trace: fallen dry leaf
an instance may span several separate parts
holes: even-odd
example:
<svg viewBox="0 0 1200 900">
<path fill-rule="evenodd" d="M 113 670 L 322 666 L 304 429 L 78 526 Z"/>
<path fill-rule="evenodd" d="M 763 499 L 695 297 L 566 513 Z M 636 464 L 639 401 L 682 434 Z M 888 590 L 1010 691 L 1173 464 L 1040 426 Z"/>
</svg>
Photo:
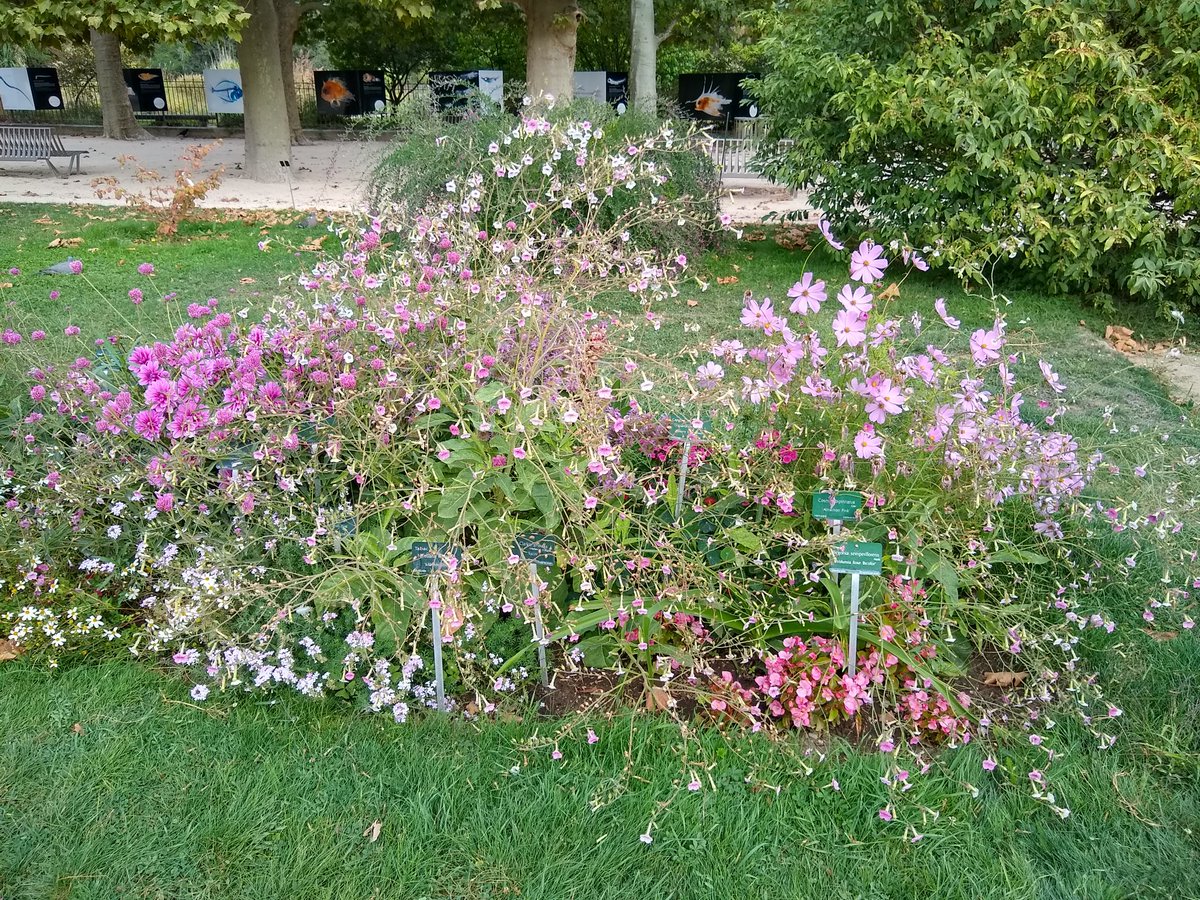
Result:
<svg viewBox="0 0 1200 900">
<path fill-rule="evenodd" d="M 1108 325 L 1105 330 L 1105 339 L 1115 349 L 1123 353 L 1144 352 L 1147 348 L 1145 344 L 1133 338 L 1133 331 L 1127 327 Z"/>
<path fill-rule="evenodd" d="M 55 238 L 46 246 L 49 249 L 64 247 L 76 247 L 81 245 L 84 240 L 80 237 L 74 237 L 72 238 Z"/>
<path fill-rule="evenodd" d="M 646 699 L 646 706 L 651 711 L 662 711 L 671 708 L 674 702 L 669 693 L 664 689 L 660 687 L 653 687 L 647 692 Z"/>
<path fill-rule="evenodd" d="M 0 289 L 5 289 L 14 287 L 12 282 L 0 282 Z"/>
<path fill-rule="evenodd" d="M 81 735 L 84 734 L 84 729 L 81 723 L 77 722 L 72 725 L 72 732 L 77 735 Z"/>
<path fill-rule="evenodd" d="M 899 287 L 896 283 L 892 283 L 878 295 L 878 300 L 883 301 L 896 298 L 900 296 L 900 291 Z"/>
<path fill-rule="evenodd" d="M 248 284 L 252 284 L 256 283 L 256 279 L 252 277 L 244 277 L 240 279 L 240 283 L 245 285 Z"/>
<path fill-rule="evenodd" d="M 378 820 L 376 820 L 363 832 L 363 836 L 367 838 L 369 843 L 373 843 L 377 841 L 381 833 L 382 823 Z"/>
<path fill-rule="evenodd" d="M 694 307 L 698 306 L 698 301 L 694 299 L 690 299 L 686 300 L 686 307 Z"/>
<path fill-rule="evenodd" d="M 1178 636 L 1178 631 L 1156 631 L 1151 629 L 1143 628 L 1143 632 L 1156 641 L 1162 642 L 1174 639 Z"/>
<path fill-rule="evenodd" d="M 730 276 L 726 277 L 718 277 L 716 282 L 720 285 L 730 285 L 738 283 L 739 279 L 735 276 Z"/>
<path fill-rule="evenodd" d="M 0 662 L 16 659 L 20 655 L 20 651 L 16 644 L 11 641 L 4 639 L 0 639 Z"/>
<path fill-rule="evenodd" d="M 1020 672 L 1003 671 L 1001 672 L 986 672 L 983 681 L 984 685 L 1003 688 L 1014 687 L 1019 687 L 1026 678 L 1028 673 Z"/>
<path fill-rule="evenodd" d="M 753 231 L 754 232 L 748 231 L 743 235 L 743 240 L 750 242 L 755 242 L 764 241 L 767 236 L 765 232 Z"/>
<path fill-rule="evenodd" d="M 318 237 L 308 241 L 298 247 L 299 251 L 315 252 L 320 250 L 324 241 L 330 236 L 327 233 Z"/>
<path fill-rule="evenodd" d="M 37 219 L 33 220 L 34 224 L 50 226 L 61 224 L 59 222 L 55 221 L 48 217 L 42 217 Z"/>
</svg>

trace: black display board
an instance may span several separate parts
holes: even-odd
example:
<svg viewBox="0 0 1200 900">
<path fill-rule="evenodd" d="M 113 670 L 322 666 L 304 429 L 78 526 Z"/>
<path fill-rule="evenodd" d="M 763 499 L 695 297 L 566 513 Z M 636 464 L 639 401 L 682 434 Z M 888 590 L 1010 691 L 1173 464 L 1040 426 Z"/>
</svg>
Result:
<svg viewBox="0 0 1200 900">
<path fill-rule="evenodd" d="M 627 108 L 628 102 L 629 76 L 626 72 L 610 72 L 605 73 L 606 78 L 605 91 L 607 103 L 622 112 Z"/>
<path fill-rule="evenodd" d="M 45 67 L 28 67 L 27 71 L 35 110 L 61 110 L 63 106 L 62 93 L 56 69 Z"/>
<path fill-rule="evenodd" d="M 135 112 L 159 113 L 166 112 L 168 108 L 162 69 L 124 69 L 123 74 L 130 102 Z"/>
<path fill-rule="evenodd" d="M 685 113 L 698 120 L 718 125 L 727 129 L 732 126 L 733 118 L 752 118 L 758 113 L 753 101 L 743 90 L 741 81 L 758 77 L 752 73 L 692 73 L 680 75 L 678 100 Z"/>
<path fill-rule="evenodd" d="M 317 113 L 326 116 L 353 116 L 382 111 L 386 105 L 386 97 L 382 72 L 357 70 L 329 70 L 314 72 Z"/>
</svg>

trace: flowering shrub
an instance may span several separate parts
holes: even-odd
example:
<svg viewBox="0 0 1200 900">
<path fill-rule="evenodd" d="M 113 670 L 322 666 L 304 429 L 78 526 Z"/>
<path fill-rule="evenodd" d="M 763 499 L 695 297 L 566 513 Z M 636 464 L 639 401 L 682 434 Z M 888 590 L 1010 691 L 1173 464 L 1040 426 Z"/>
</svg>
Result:
<svg viewBox="0 0 1200 900">
<path fill-rule="evenodd" d="M 693 371 L 642 355 L 614 335 L 627 324 L 590 307 L 617 289 L 642 300 L 647 322 L 690 265 L 680 247 L 635 238 L 681 219 L 711 225 L 691 202 L 632 202 L 623 193 L 669 181 L 654 153 L 675 147 L 669 128 L 614 153 L 593 154 L 599 127 L 527 116 L 487 153 L 487 166 L 463 172 L 419 210 L 384 208 L 257 323 L 224 311 L 217 300 L 191 304 L 171 336 L 113 337 L 65 362 L 44 361 L 15 326 L 3 352 L 25 355 L 31 382 L 5 427 L 0 556 L 11 640 L 28 644 L 32 620 L 62 615 L 58 598 L 89 588 L 104 628 L 118 627 L 134 652 L 166 655 L 197 677 L 196 699 L 217 687 L 345 696 L 400 720 L 430 700 L 428 608 L 437 588 L 451 687 L 464 712 L 485 710 L 529 676 L 539 613 L 556 666 L 603 666 L 656 683 L 655 691 L 694 693 L 747 722 L 822 727 L 871 708 L 885 709 L 905 731 L 966 741 L 975 704 L 954 685 L 972 652 L 1001 653 L 1034 674 L 1032 696 L 1066 688 L 1085 709 L 1099 697 L 1094 679 L 1074 674 L 1080 631 L 1112 625 L 1088 600 L 1088 560 L 1065 540 L 1094 510 L 1084 493 L 1106 464 L 1060 428 L 1062 383 L 1044 361 L 1026 382 L 1003 317 L 969 337 L 969 354 L 952 355 L 949 340 L 960 325 L 940 303 L 938 324 L 902 310 L 899 286 L 879 287 L 885 272 L 925 265 L 916 253 L 863 243 L 852 254 L 849 282 L 837 291 L 807 273 L 790 290 L 787 311 L 748 293 L 741 316 L 747 340 L 718 342 Z M 884 576 L 864 581 L 857 674 L 847 673 L 848 586 L 829 571 L 832 547 L 848 536 L 885 543 Z M 809 514 L 809 497 L 832 490 L 861 491 L 864 508 L 838 537 Z M 430 582 L 409 573 L 413 542 L 434 540 L 462 551 Z M 554 535 L 555 565 L 532 572 L 513 549 L 516 536 L 532 530 Z M 542 172 L 541 198 L 511 213 L 512 171 Z M 709 676 L 711 660 L 736 660 L 719 679 Z"/>
</svg>

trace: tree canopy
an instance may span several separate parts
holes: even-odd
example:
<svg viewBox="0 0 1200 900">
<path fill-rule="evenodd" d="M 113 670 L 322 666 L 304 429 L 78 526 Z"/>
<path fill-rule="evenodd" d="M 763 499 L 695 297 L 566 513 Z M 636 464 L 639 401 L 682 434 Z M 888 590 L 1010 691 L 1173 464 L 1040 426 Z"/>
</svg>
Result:
<svg viewBox="0 0 1200 900">
<path fill-rule="evenodd" d="M 1200 298 L 1200 3 L 1162 0 L 1066 0 L 1049 4 L 1023 0 L 983 0 L 973 5 L 944 0 L 790 1 L 768 18 L 764 48 L 770 73 L 755 88 L 774 119 L 776 136 L 795 142 L 767 164 L 767 172 L 791 185 L 812 187 L 814 201 L 842 230 L 933 248 L 931 255 L 964 276 L 979 278 L 994 265 L 1029 268 L 1050 289 L 1150 297 L 1165 309 Z"/>
</svg>

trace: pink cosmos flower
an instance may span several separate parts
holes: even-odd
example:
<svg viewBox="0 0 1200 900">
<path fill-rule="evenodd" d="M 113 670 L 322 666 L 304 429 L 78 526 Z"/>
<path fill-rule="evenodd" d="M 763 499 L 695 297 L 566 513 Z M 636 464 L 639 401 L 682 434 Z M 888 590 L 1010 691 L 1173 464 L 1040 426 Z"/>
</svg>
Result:
<svg viewBox="0 0 1200 900">
<path fill-rule="evenodd" d="M 837 346 L 845 346 L 855 347 L 864 343 L 866 339 L 865 318 L 857 312 L 847 309 L 842 309 L 836 316 L 833 323 L 833 330 L 836 340 Z"/>
<path fill-rule="evenodd" d="M 824 280 L 814 280 L 812 273 L 806 272 L 800 281 L 796 282 L 787 292 L 787 297 L 794 299 L 789 308 L 790 312 L 802 315 L 819 313 L 821 304 L 827 299 Z"/>
<path fill-rule="evenodd" d="M 971 336 L 970 343 L 973 360 L 977 366 L 985 366 L 1000 358 L 1000 350 L 1004 345 L 1004 339 L 1001 332 L 994 328 L 990 330 L 977 329 Z"/>
<path fill-rule="evenodd" d="M 755 300 L 747 295 L 740 321 L 746 327 L 763 330 L 768 335 L 782 329 L 784 323 L 775 313 L 772 302 L 769 298 L 765 298 L 760 302 Z"/>
<path fill-rule="evenodd" d="M 1056 393 L 1061 393 L 1067 389 L 1061 382 L 1058 375 L 1052 369 L 1049 363 L 1039 359 L 1039 367 L 1049 387 Z"/>
<path fill-rule="evenodd" d="M 960 320 L 949 315 L 947 311 L 945 298 L 938 297 L 935 301 L 935 310 L 944 323 L 953 330 L 958 330 L 961 324 Z"/>
<path fill-rule="evenodd" d="M 869 293 L 862 287 L 853 288 L 848 284 L 843 286 L 837 297 L 838 301 L 845 309 L 864 314 L 871 311 L 873 304 L 873 295 Z"/>
<path fill-rule="evenodd" d="M 852 279 L 869 285 L 881 279 L 889 261 L 883 258 L 883 248 L 865 239 L 856 251 L 852 253 L 850 272 Z"/>
<path fill-rule="evenodd" d="M 831 224 L 828 220 L 822 219 L 819 223 L 818 227 L 821 233 L 831 248 L 837 251 L 844 251 L 844 245 L 835 238 L 831 229 Z"/>
<path fill-rule="evenodd" d="M 868 422 L 856 436 L 854 440 L 855 451 L 858 458 L 866 460 L 874 458 L 883 458 L 884 454 L 882 438 L 875 434 L 874 426 Z"/>
</svg>

